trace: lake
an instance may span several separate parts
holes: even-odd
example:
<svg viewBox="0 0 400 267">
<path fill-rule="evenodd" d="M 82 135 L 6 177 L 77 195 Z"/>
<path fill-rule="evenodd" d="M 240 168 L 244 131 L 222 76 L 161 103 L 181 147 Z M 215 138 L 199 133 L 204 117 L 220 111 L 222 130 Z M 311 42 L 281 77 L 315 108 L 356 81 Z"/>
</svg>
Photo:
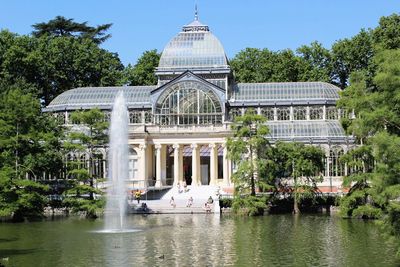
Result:
<svg viewBox="0 0 400 267">
<path fill-rule="evenodd" d="M 16 224 L 0 224 L 0 262 L 6 266 L 353 266 L 399 266 L 400 262 L 395 257 L 395 247 L 391 244 L 387 243 L 374 223 L 357 220 L 345 220 L 334 216 L 320 215 L 272 215 L 260 217 L 238 217 L 230 215 L 201 214 L 193 215 L 174 215 L 129 216 L 127 223 L 131 229 L 137 229 L 137 232 L 110 234 L 95 232 L 102 229 L 104 221 L 100 220 L 91 221 L 72 217 L 50 221 Z"/>
</svg>

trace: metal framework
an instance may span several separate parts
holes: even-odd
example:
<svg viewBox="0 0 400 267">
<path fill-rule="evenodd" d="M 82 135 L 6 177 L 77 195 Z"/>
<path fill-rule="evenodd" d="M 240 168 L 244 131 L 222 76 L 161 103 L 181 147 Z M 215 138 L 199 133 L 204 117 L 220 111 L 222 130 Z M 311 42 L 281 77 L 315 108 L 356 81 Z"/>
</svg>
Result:
<svg viewBox="0 0 400 267">
<path fill-rule="evenodd" d="M 200 124 L 217 124 L 222 123 L 222 108 L 217 96 L 210 90 L 201 84 L 196 82 L 182 82 L 173 86 L 161 95 L 156 105 L 155 122 L 161 125 L 177 125 Z"/>
</svg>

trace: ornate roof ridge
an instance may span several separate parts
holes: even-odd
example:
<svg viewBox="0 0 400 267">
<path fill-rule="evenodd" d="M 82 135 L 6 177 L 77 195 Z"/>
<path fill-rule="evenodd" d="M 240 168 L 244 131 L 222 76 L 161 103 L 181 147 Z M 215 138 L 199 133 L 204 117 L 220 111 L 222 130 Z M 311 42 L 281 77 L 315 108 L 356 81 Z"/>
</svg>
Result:
<svg viewBox="0 0 400 267">
<path fill-rule="evenodd" d="M 206 25 L 200 22 L 198 18 L 198 14 L 197 3 L 195 6 L 195 10 L 194 21 L 188 24 L 183 26 L 182 31 L 185 32 L 199 32 L 197 31 L 209 32 L 209 28 L 208 25 Z"/>
</svg>

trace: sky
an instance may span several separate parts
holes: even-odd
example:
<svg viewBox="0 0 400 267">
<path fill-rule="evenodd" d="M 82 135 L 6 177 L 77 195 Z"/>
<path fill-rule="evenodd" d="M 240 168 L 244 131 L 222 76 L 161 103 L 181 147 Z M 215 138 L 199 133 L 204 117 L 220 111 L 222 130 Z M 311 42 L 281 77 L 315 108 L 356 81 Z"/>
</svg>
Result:
<svg viewBox="0 0 400 267">
<path fill-rule="evenodd" d="M 358 33 L 361 28 L 373 28 L 377 26 L 380 17 L 400 12 L 400 1 L 395 0 L 213 0 L 65 0 L 3 0 L 0 4 L 0 29 L 6 29 L 19 34 L 29 34 L 32 30 L 31 25 L 40 22 L 45 22 L 59 15 L 74 19 L 78 22 L 88 21 L 91 26 L 109 23 L 114 23 L 109 32 L 113 35 L 101 47 L 118 54 L 124 65 L 134 64 L 144 51 L 154 49 L 161 52 L 170 39 L 174 37 L 181 29 L 183 25 L 190 23 L 194 18 L 194 6 L 197 1 L 199 13 L 199 19 L 202 23 L 207 24 L 223 45 L 228 58 L 232 58 L 240 51 L 247 47 L 266 48 L 274 51 L 289 48 L 294 50 L 302 45 L 309 44 L 314 41 L 318 41 L 328 48 L 337 40 L 351 37 Z"/>
</svg>

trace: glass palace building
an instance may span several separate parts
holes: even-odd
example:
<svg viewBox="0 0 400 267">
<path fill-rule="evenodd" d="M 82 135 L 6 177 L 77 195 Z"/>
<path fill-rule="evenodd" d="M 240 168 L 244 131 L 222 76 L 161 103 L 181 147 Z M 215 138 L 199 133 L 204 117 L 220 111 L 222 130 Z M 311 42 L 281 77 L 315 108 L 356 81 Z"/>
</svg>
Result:
<svg viewBox="0 0 400 267">
<path fill-rule="evenodd" d="M 158 78 L 158 85 L 150 86 L 98 87 L 76 88 L 65 92 L 58 96 L 47 106 L 46 111 L 51 112 L 63 118 L 66 125 L 70 124 L 69 115 L 76 110 L 99 108 L 109 116 L 115 96 L 121 89 L 124 93 L 129 111 L 129 181 L 136 188 L 169 186 L 185 181 L 189 185 L 219 185 L 222 189 L 232 187 L 231 175 L 235 167 L 227 157 L 226 138 L 232 135 L 230 125 L 235 117 L 240 115 L 250 108 L 267 118 L 270 131 L 269 138 L 272 143 L 277 140 L 301 142 L 323 148 L 326 153 L 324 180 L 319 186 L 323 190 L 329 192 L 340 192 L 342 177 L 349 170 L 337 159 L 354 145 L 353 138 L 346 135 L 339 121 L 342 116 L 347 116 L 345 112 L 336 108 L 336 102 L 339 98 L 340 89 L 334 85 L 322 82 L 248 83 L 236 83 L 223 47 L 219 40 L 213 35 L 208 26 L 201 23 L 196 16 L 195 20 L 186 26 L 168 43 L 163 51 L 155 74 Z M 107 157 L 107 147 L 98 148 L 102 155 L 96 165 L 97 171 L 100 175 L 106 177 L 107 173 L 106 161 Z M 71 156 L 85 158 L 84 154 Z"/>
</svg>

